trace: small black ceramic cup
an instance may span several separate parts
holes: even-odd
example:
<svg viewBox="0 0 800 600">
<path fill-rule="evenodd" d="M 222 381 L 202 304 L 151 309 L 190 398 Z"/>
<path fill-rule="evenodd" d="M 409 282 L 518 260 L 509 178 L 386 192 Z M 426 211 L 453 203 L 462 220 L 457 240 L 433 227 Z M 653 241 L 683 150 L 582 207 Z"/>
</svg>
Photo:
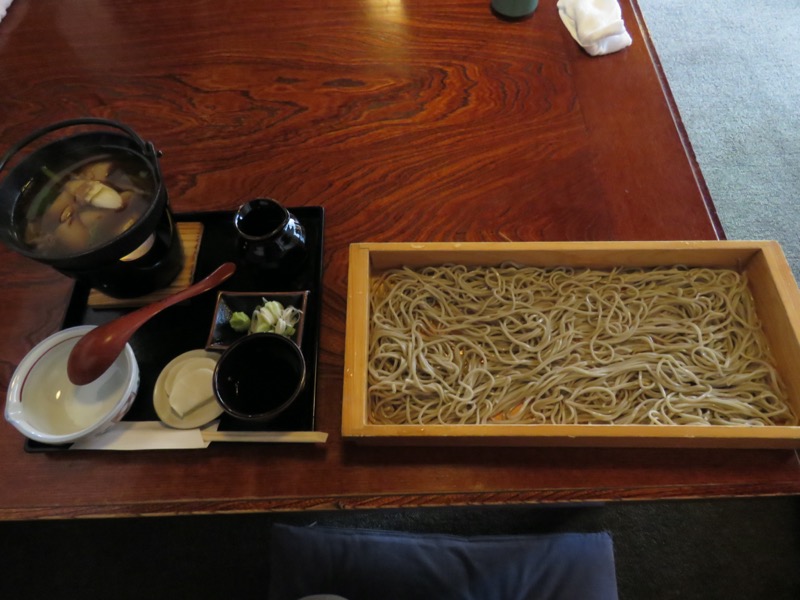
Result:
<svg viewBox="0 0 800 600">
<path fill-rule="evenodd" d="M 297 218 L 278 202 L 270 198 L 257 198 L 240 206 L 234 217 L 234 223 L 239 239 L 240 249 L 246 262 L 265 268 L 291 268 L 302 263 L 306 255 L 306 237 L 304 228 Z"/>
<path fill-rule="evenodd" d="M 241 338 L 228 347 L 217 362 L 213 377 L 213 388 L 217 401 L 226 413 L 238 419 L 265 422 L 275 418 L 291 406 L 305 386 L 307 370 L 305 360 L 298 346 L 290 339 L 274 333 L 256 333 Z"/>
</svg>

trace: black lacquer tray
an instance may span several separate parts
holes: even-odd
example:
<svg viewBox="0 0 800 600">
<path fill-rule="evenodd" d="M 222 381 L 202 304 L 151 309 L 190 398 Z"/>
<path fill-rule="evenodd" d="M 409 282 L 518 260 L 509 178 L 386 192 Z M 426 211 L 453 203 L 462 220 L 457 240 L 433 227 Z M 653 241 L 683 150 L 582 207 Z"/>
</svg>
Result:
<svg viewBox="0 0 800 600">
<path fill-rule="evenodd" d="M 295 403 L 276 419 L 267 423 L 254 423 L 237 420 L 225 414 L 220 417 L 219 431 L 310 431 L 314 429 L 319 343 L 324 235 L 324 209 L 320 207 L 289 207 L 289 211 L 299 219 L 306 232 L 307 258 L 302 264 L 288 272 L 251 265 L 240 261 L 236 231 L 233 224 L 234 212 L 224 211 L 181 213 L 175 215 L 177 222 L 200 222 L 203 228 L 194 276 L 195 281 L 203 278 L 225 261 L 237 263 L 237 272 L 217 288 L 162 311 L 137 331 L 130 342 L 140 368 L 140 385 L 134 404 L 123 420 L 130 421 L 149 421 L 158 420 L 153 404 L 153 390 L 158 376 L 165 365 L 177 355 L 190 350 L 204 348 L 212 324 L 218 291 L 259 291 L 270 292 L 310 290 L 301 346 L 307 365 L 307 384 Z M 66 328 L 84 324 L 103 324 L 133 309 L 93 308 L 87 305 L 90 287 L 76 282 L 62 326 Z M 25 450 L 32 452 L 58 451 L 68 449 L 69 445 L 53 446 L 26 439 Z"/>
</svg>

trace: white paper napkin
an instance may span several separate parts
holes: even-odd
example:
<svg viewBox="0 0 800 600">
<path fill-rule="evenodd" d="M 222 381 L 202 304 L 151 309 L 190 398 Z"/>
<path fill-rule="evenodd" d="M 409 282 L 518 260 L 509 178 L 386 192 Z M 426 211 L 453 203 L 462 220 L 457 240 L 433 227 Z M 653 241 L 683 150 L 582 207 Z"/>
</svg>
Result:
<svg viewBox="0 0 800 600">
<path fill-rule="evenodd" d="M 593 56 L 603 55 L 619 51 L 631 45 L 633 40 L 628 33 L 621 17 L 621 10 L 617 0 L 558 0 L 557 5 L 561 19 L 570 34 L 587 53 Z"/>
<path fill-rule="evenodd" d="M 8 7 L 10 6 L 13 0 L 0 0 L 0 22 L 4 18 L 7 12 Z"/>
<path fill-rule="evenodd" d="M 145 450 L 168 449 L 193 449 L 206 448 L 211 443 L 204 439 L 200 429 L 189 429 L 183 430 L 170 428 L 158 421 L 120 421 L 104 433 L 79 440 L 70 446 L 70 450 Z M 215 431 L 218 422 L 212 425 Z"/>
<path fill-rule="evenodd" d="M 328 433 L 316 431 L 218 431 L 219 420 L 215 420 L 201 428 L 185 429 L 176 429 L 165 425 L 159 421 L 120 421 L 103 433 L 78 440 L 70 446 L 70 450 L 120 450 L 124 451 L 141 450 L 197 449 L 206 448 L 213 442 L 272 443 L 308 443 L 321 444 L 327 441 Z"/>
</svg>

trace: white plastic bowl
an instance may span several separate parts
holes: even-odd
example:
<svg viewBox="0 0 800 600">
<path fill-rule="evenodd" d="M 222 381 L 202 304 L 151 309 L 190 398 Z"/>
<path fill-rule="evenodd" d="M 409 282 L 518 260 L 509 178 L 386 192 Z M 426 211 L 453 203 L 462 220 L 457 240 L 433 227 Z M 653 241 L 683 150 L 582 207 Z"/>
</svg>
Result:
<svg viewBox="0 0 800 600">
<path fill-rule="evenodd" d="M 99 434 L 118 421 L 128 412 L 135 398 L 139 383 L 139 367 L 129 343 L 112 365 L 102 376 L 90 384 L 78 386 L 69 382 L 66 366 L 69 353 L 79 339 L 95 326 L 85 325 L 63 330 L 47 338 L 32 349 L 22 360 L 15 371 L 9 385 L 5 410 L 5 418 L 24 435 L 30 439 L 49 444 L 66 444 L 87 436 Z"/>
</svg>

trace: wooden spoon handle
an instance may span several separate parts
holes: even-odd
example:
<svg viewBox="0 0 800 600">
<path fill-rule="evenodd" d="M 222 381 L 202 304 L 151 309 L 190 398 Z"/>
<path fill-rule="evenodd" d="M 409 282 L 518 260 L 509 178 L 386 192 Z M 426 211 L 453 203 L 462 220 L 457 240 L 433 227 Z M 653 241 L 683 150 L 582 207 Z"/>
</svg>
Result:
<svg viewBox="0 0 800 600">
<path fill-rule="evenodd" d="M 126 333 L 132 333 L 145 322 L 166 308 L 215 287 L 233 275 L 236 269 L 236 264 L 227 261 L 206 277 L 190 286 L 174 294 L 122 316 L 98 327 L 95 331 L 100 331 L 97 335 L 103 335 L 106 328 L 113 329 L 116 335 Z"/>
<path fill-rule="evenodd" d="M 213 288 L 231 276 L 236 270 L 235 264 L 227 261 L 203 279 L 181 291 L 102 325 L 92 330 L 80 339 L 70 352 L 67 363 L 67 373 L 71 382 L 77 385 L 84 385 L 94 380 L 105 372 L 123 350 L 126 344 L 139 327 L 162 310 L 174 304 Z"/>
</svg>

